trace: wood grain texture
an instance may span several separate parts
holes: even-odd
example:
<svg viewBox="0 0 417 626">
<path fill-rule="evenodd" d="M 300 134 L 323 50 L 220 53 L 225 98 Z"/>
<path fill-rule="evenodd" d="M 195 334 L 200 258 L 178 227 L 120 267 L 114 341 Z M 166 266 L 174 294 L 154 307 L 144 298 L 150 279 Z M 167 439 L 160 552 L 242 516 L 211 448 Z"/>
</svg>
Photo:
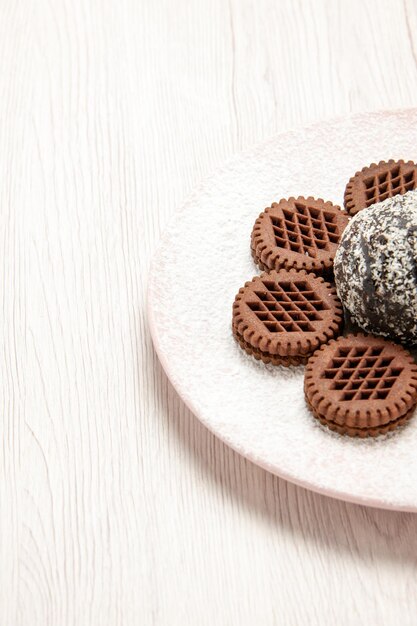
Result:
<svg viewBox="0 0 417 626">
<path fill-rule="evenodd" d="M 417 609 L 417 516 L 367 509 L 321 497 L 280 480 L 239 457 L 208 433 L 190 413 L 171 388 L 151 347 L 145 311 L 147 273 L 162 228 L 194 184 L 236 151 L 286 128 L 356 111 L 416 105 L 417 82 L 417 8 L 414 2 L 385 0 L 155 0 L 38 0 L 0 1 L 0 271 L 2 404 L 0 474 L 0 622 L 4 626 L 137 625 L 177 626 L 415 624 Z"/>
</svg>

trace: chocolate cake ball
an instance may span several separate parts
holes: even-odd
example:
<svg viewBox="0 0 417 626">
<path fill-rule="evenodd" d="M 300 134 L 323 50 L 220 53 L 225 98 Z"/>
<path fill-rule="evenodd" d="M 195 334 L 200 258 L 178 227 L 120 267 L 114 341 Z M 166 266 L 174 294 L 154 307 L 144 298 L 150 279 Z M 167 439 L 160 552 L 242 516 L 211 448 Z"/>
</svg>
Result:
<svg viewBox="0 0 417 626">
<path fill-rule="evenodd" d="M 370 333 L 385 336 L 404 343 L 417 344 L 417 191 L 411 191 L 403 195 L 395 196 L 361 211 L 350 221 L 343 234 L 334 261 L 334 273 L 339 298 L 352 317 L 352 321 Z"/>
</svg>

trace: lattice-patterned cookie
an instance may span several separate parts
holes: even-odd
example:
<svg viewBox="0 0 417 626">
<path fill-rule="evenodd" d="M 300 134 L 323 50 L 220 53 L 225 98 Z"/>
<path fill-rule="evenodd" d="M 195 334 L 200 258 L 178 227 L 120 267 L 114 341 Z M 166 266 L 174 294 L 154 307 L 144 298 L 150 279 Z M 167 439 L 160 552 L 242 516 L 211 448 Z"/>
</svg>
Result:
<svg viewBox="0 0 417 626">
<path fill-rule="evenodd" d="M 363 437 L 384 434 L 404 423 L 412 416 L 417 400 L 417 366 L 408 352 L 400 346 L 386 340 L 367 335 L 359 334 L 341 337 L 318 350 L 309 361 L 306 368 L 304 389 L 307 403 L 315 416 L 320 422 L 338 433 Z"/>
<path fill-rule="evenodd" d="M 333 260 L 341 235 L 348 222 L 348 216 L 337 206 L 319 199 L 299 197 L 282 200 L 278 203 L 274 203 L 261 214 L 256 221 L 252 233 L 251 242 L 252 254 L 255 261 L 262 269 L 269 269 L 292 268 L 320 273 L 328 271 L 332 268 Z"/>
<path fill-rule="evenodd" d="M 233 307 L 233 333 L 242 348 L 250 354 L 266 363 L 289 365 L 307 362 L 309 356 L 323 343 L 336 336 L 340 331 L 342 324 L 342 308 L 334 288 L 322 278 L 302 271 L 288 270 L 263 274 L 254 278 L 238 291 Z"/>
<path fill-rule="evenodd" d="M 354 215 L 361 210 L 395 195 L 402 194 L 415 189 L 417 185 L 417 165 L 411 161 L 405 162 L 402 160 L 398 161 L 390 160 L 388 162 L 382 161 L 377 164 L 374 163 L 358 172 L 350 179 L 346 187 L 344 198 L 344 206 L 350 215 Z"/>
</svg>

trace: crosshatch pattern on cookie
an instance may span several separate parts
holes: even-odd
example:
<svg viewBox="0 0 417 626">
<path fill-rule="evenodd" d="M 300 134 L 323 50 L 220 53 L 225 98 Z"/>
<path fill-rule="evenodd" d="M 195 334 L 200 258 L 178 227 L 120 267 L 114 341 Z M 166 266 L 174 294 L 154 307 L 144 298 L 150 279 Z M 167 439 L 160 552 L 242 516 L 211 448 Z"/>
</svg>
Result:
<svg viewBox="0 0 417 626">
<path fill-rule="evenodd" d="M 263 324 L 270 333 L 294 332 L 315 332 L 317 323 L 324 320 L 319 311 L 328 310 L 327 306 L 311 287 L 307 281 L 279 281 L 263 280 L 262 284 L 265 289 L 261 291 L 257 290 L 253 292 L 254 300 L 246 303 L 249 308 Z"/>
<path fill-rule="evenodd" d="M 398 195 L 402 195 L 417 188 L 417 165 L 412 161 L 405 162 L 404 160 L 395 161 L 391 159 L 388 161 L 381 161 L 377 164 L 373 163 L 369 166 L 365 167 L 350 178 L 345 190 L 344 199 L 344 205 L 347 211 L 350 215 L 354 215 L 361 210 L 369 207 L 377 203 Z"/>
<path fill-rule="evenodd" d="M 393 366 L 394 356 L 384 355 L 384 347 L 348 347 L 340 347 L 323 372 L 322 377 L 331 380 L 330 389 L 339 391 L 338 398 L 341 401 L 368 400 L 383 400 L 387 398 L 404 368 Z"/>
<path fill-rule="evenodd" d="M 406 166 L 399 164 L 394 167 L 388 168 L 384 172 L 380 172 L 375 175 L 372 175 L 364 179 L 363 184 L 364 194 L 365 192 L 366 208 L 376 203 L 399 194 L 403 194 L 416 188 L 416 173 L 415 169 L 407 170 Z"/>
<path fill-rule="evenodd" d="M 265 362 L 291 364 L 296 362 L 305 363 L 307 358 L 321 345 L 339 334 L 343 323 L 342 307 L 336 293 L 335 287 L 322 278 L 302 270 L 282 270 L 278 272 L 272 270 L 255 277 L 238 290 L 233 305 L 232 332 L 243 349 L 256 358 L 260 358 Z"/>
<path fill-rule="evenodd" d="M 298 201 L 299 202 L 295 202 L 293 210 L 282 209 L 283 218 L 270 216 L 272 226 L 277 247 L 285 248 L 303 254 L 313 257 L 317 256 L 318 250 L 329 250 L 329 245 L 338 243 L 340 237 L 336 222 L 336 216 L 329 212 Z"/>
<path fill-rule="evenodd" d="M 274 202 L 262 212 L 256 220 L 251 235 L 251 247 L 254 260 L 264 270 L 296 269 L 300 270 L 313 271 L 320 274 L 325 274 L 331 271 L 334 256 L 344 230 L 348 222 L 348 215 L 330 201 L 300 196 L 281 199 L 278 203 Z"/>
<path fill-rule="evenodd" d="M 342 434 L 363 437 L 383 434 L 405 423 L 414 413 L 414 408 L 417 402 L 417 366 L 409 352 L 399 345 L 383 339 L 359 333 L 340 337 L 317 350 L 307 363 L 304 382 L 304 390 L 307 403 L 315 416 L 321 423 Z"/>
</svg>

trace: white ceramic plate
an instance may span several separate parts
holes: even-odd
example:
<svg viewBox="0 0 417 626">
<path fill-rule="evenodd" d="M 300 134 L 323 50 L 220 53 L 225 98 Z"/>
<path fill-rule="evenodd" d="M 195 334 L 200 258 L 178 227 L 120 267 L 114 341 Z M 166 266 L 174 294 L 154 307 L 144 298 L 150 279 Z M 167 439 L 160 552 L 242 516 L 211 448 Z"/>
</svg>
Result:
<svg viewBox="0 0 417 626">
<path fill-rule="evenodd" d="M 149 321 L 154 344 L 166 372 L 182 399 L 206 426 L 238 452 L 272 472 L 305 487 L 334 497 L 378 507 L 417 511 L 417 419 L 412 419 L 406 427 L 384 438 L 363 441 L 338 436 L 317 424 L 305 406 L 303 395 L 303 367 L 293 368 L 266 366 L 246 355 L 234 341 L 231 331 L 232 302 L 240 286 L 259 272 L 251 259 L 249 241 L 253 222 L 262 209 L 272 202 L 293 195 L 311 195 L 342 204 L 344 189 L 349 177 L 364 166 L 383 159 L 398 158 L 417 160 L 417 109 L 402 111 L 365 114 L 323 123 L 277 136 L 234 158 L 201 184 L 175 216 L 164 237 L 154 260 L 149 283 Z"/>
</svg>

